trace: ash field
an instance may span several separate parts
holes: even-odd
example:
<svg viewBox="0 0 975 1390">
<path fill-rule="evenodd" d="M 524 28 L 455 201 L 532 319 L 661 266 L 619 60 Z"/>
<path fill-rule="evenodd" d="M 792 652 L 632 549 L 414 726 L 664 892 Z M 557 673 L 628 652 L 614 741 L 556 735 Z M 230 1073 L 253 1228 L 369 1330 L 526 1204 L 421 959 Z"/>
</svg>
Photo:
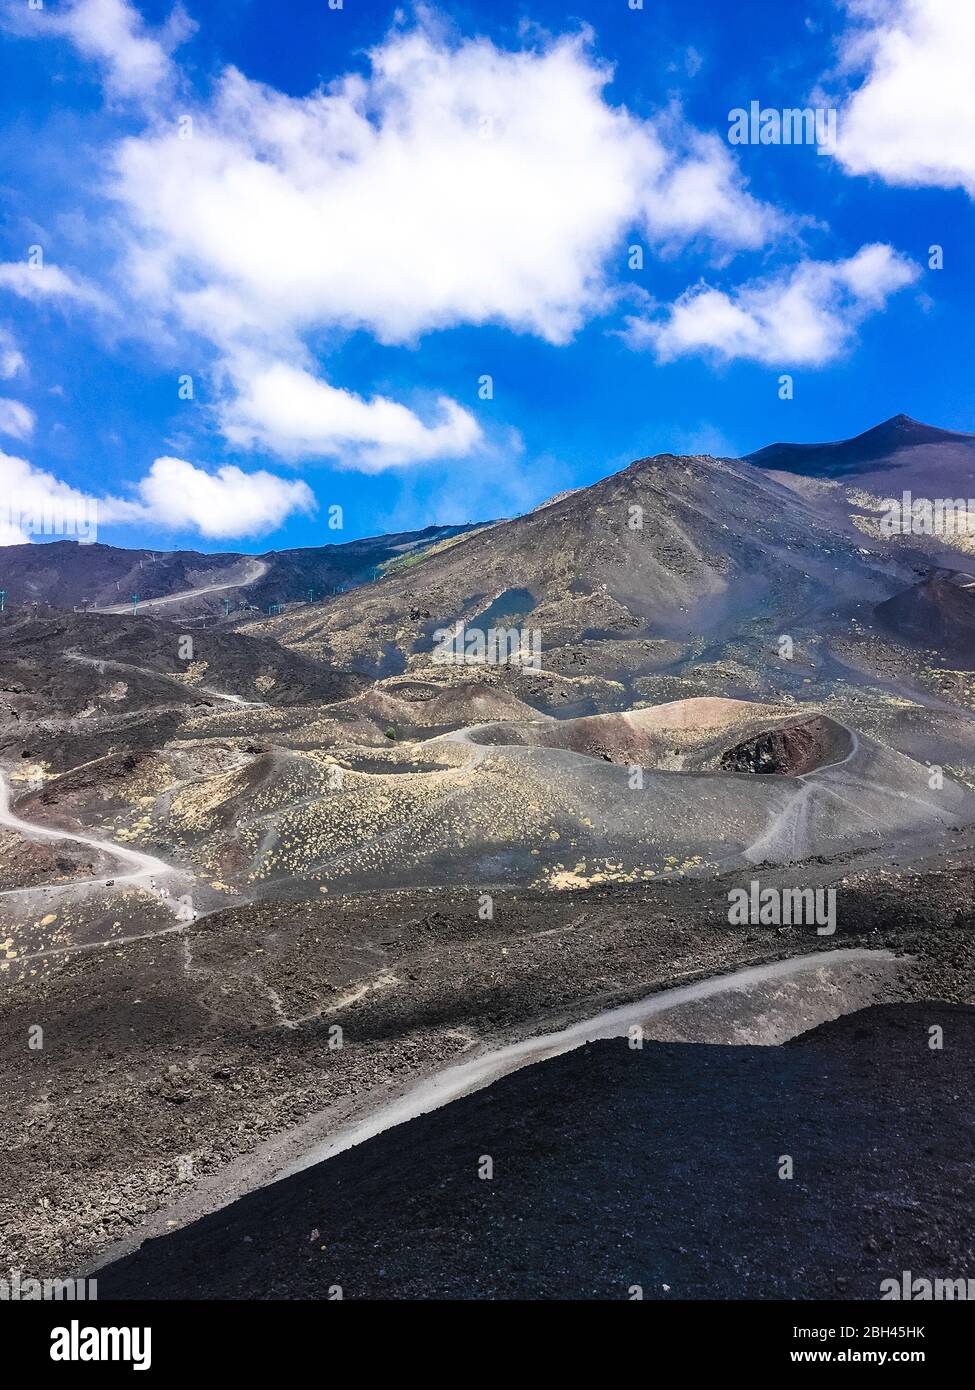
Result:
<svg viewBox="0 0 975 1390">
<path fill-rule="evenodd" d="M 887 497 L 971 494 L 975 440 L 898 416 L 854 439 L 824 446 L 775 445 L 745 460 L 657 455 L 514 519 L 264 556 L 170 556 L 64 544 L 0 550 L 0 583 L 12 600 L 0 617 L 0 1065 L 3 1069 L 1 1263 L 51 1277 L 97 1272 L 104 1293 L 144 1298 L 623 1298 L 870 1298 L 903 1269 L 935 1279 L 973 1266 L 971 1209 L 948 1195 L 970 1184 L 974 1111 L 968 1085 L 975 1033 L 975 554 L 969 534 L 884 528 Z M 109 601 L 138 565 L 153 576 L 135 613 Z M 505 660 L 485 660 L 484 635 L 519 633 Z M 728 906 L 741 893 L 773 908 L 740 921 Z M 309 576 L 338 591 L 308 601 Z"/>
</svg>

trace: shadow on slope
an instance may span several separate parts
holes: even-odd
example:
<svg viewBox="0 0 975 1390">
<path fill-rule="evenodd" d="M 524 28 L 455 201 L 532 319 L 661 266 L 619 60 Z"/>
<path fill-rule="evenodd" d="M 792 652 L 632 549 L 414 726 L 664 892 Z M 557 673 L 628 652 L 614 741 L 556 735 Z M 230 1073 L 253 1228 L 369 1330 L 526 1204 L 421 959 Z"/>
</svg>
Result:
<svg viewBox="0 0 975 1390">
<path fill-rule="evenodd" d="M 924 581 L 876 606 L 873 614 L 884 629 L 897 637 L 936 651 L 948 658 L 965 664 L 966 668 L 975 667 L 975 575 L 951 570 L 938 570 Z"/>
<path fill-rule="evenodd" d="M 971 1146 L 967 1109 L 958 1105 L 975 1062 L 975 1009 L 938 1002 L 876 1006 L 811 1031 L 780 1048 L 646 1042 L 640 1051 L 619 1040 L 600 1042 L 509 1075 L 490 1087 L 373 1139 L 143 1248 L 97 1275 L 102 1298 L 284 1298 L 409 1299 L 586 1299 L 671 1298 L 876 1299 L 883 1281 L 909 1269 L 916 1276 L 952 1278 L 974 1267 L 975 1195 L 967 1178 Z M 937 1053 L 927 1045 L 930 1025 L 941 1024 L 953 1045 Z M 781 1178 L 782 1154 L 792 1157 L 793 1177 Z M 491 1157 L 493 1176 L 482 1180 L 484 1156 Z"/>
</svg>

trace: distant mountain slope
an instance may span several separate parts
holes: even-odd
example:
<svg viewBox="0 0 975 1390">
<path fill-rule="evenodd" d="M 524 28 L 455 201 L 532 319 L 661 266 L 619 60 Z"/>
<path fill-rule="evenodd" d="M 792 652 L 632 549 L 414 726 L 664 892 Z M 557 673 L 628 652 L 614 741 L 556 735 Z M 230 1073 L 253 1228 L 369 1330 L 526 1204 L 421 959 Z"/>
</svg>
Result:
<svg viewBox="0 0 975 1390">
<path fill-rule="evenodd" d="M 902 553 L 909 548 L 934 567 L 956 565 L 958 555 L 975 556 L 975 436 L 926 425 L 901 414 L 850 440 L 826 444 L 775 444 L 751 454 L 743 461 L 763 470 L 813 503 L 836 528 L 850 536 L 854 530 L 876 542 L 892 542 Z M 910 494 L 914 520 L 906 525 L 889 508 L 892 499 L 902 508 L 904 494 Z M 934 517 L 944 502 L 951 502 L 948 521 L 923 522 L 925 509 Z M 886 515 L 892 516 L 893 536 L 881 525 Z"/>
<path fill-rule="evenodd" d="M 459 621 L 477 628 L 519 626 L 540 630 L 545 670 L 569 671 L 567 651 L 574 653 L 572 671 L 588 666 L 603 676 L 677 655 L 664 639 L 712 643 L 735 638 L 756 622 L 772 626 L 832 608 L 848 594 L 877 603 L 914 578 L 885 556 L 871 556 L 856 534 L 844 535 L 818 507 L 761 470 L 739 461 L 661 455 L 640 460 L 621 472 L 519 518 L 482 529 L 365 588 L 339 595 L 321 608 L 296 610 L 258 622 L 256 629 L 346 667 L 384 676 L 421 668 L 447 670 L 432 661 L 435 630 Z"/>
<path fill-rule="evenodd" d="M 900 414 L 853 438 L 837 442 L 812 444 L 775 443 L 746 456 L 744 461 L 760 468 L 794 473 L 820 478 L 850 480 L 871 478 L 894 469 L 908 468 L 925 476 L 975 478 L 975 435 L 946 430 L 919 422 L 904 414 Z"/>
<path fill-rule="evenodd" d="M 35 601 L 63 608 L 87 607 L 105 610 L 130 603 L 135 593 L 142 604 L 180 594 L 190 594 L 185 600 L 156 606 L 157 615 L 170 618 L 224 613 L 228 598 L 232 611 L 248 606 L 266 609 L 269 605 L 318 599 L 373 579 L 386 564 L 469 529 L 468 527 L 430 527 L 417 531 L 401 532 L 336 544 L 269 552 L 256 556 L 230 552 L 212 553 L 121 548 L 97 543 L 85 545 L 65 540 L 0 548 L 0 589 L 5 590 L 7 607 Z"/>
<path fill-rule="evenodd" d="M 268 563 L 268 574 L 252 587 L 247 595 L 248 601 L 263 609 L 271 604 L 306 601 L 310 590 L 315 600 L 366 583 L 379 576 L 384 566 L 394 564 L 411 555 L 471 529 L 467 526 L 430 526 L 418 531 L 385 534 L 337 544 L 267 552 L 259 557 Z"/>
<path fill-rule="evenodd" d="M 6 591 L 7 606 L 34 601 L 68 609 L 85 603 L 95 608 L 128 601 L 133 592 L 149 599 L 203 584 L 225 582 L 242 576 L 244 557 L 233 553 L 204 554 L 190 551 L 170 552 L 119 548 L 98 543 L 84 545 L 70 539 L 51 542 L 10 546 L 0 549 L 0 587 Z"/>
</svg>

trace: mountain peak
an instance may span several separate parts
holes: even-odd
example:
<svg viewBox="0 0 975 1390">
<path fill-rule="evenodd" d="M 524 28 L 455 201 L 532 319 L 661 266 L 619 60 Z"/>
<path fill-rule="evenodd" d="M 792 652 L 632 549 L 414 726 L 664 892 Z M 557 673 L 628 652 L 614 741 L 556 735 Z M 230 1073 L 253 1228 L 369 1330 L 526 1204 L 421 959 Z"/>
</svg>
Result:
<svg viewBox="0 0 975 1390">
<path fill-rule="evenodd" d="M 906 440 L 910 443 L 940 442 L 948 438 L 966 438 L 970 437 L 923 423 L 904 413 L 898 413 L 857 438 L 865 439 L 872 435 L 892 436 Z"/>
<path fill-rule="evenodd" d="M 975 447 L 975 436 L 925 424 L 904 413 L 899 413 L 850 439 L 825 443 L 805 444 L 778 442 L 746 456 L 744 461 L 758 467 L 827 478 L 834 478 L 862 472 L 888 464 L 899 451 L 921 446 L 958 445 L 971 449 Z"/>
</svg>

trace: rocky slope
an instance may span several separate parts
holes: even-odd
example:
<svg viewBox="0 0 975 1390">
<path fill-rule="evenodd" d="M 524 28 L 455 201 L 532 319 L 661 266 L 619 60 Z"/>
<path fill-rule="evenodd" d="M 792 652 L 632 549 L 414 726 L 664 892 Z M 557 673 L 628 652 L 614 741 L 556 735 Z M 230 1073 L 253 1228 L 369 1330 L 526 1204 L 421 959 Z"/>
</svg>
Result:
<svg viewBox="0 0 975 1390">
<path fill-rule="evenodd" d="M 516 627 L 539 632 L 543 667 L 571 682 L 577 676 L 628 677 L 671 666 L 690 642 L 714 647 L 760 623 L 769 643 L 784 624 L 831 610 L 851 598 L 881 600 L 899 588 L 900 566 L 888 554 L 870 552 L 839 531 L 817 507 L 759 469 L 734 461 L 664 455 L 638 461 L 623 471 L 527 515 L 480 530 L 365 589 L 341 595 L 319 610 L 300 610 L 264 620 L 248 630 L 264 631 L 296 649 L 324 651 L 332 660 L 379 676 L 445 669 L 434 657 L 435 632 L 459 622 L 480 631 Z"/>
<path fill-rule="evenodd" d="M 223 618 L 228 603 L 233 615 L 249 609 L 266 610 L 269 605 L 315 601 L 349 587 L 369 582 L 389 566 L 463 531 L 465 527 L 429 527 L 425 529 L 318 546 L 248 555 L 239 553 L 126 549 L 98 543 L 86 544 L 65 540 L 0 548 L 0 588 L 5 589 L 7 606 L 36 602 L 62 608 L 102 609 L 129 606 L 135 593 L 143 607 L 185 592 L 193 597 L 158 609 L 167 617 Z"/>
</svg>

